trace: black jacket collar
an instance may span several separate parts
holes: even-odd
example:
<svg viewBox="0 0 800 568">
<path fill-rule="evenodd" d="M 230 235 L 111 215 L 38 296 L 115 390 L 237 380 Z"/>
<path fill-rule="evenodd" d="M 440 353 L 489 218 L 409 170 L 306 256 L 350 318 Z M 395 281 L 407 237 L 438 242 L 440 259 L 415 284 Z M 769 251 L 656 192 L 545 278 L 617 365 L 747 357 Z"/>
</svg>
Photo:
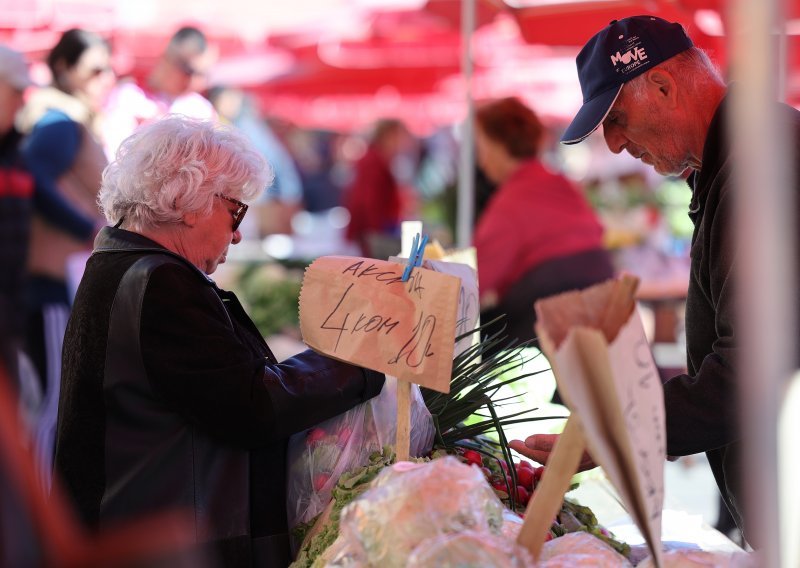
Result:
<svg viewBox="0 0 800 568">
<path fill-rule="evenodd" d="M 180 260 L 204 279 L 216 286 L 213 280 L 207 275 L 182 256 L 167 249 L 158 243 L 138 233 L 114 227 L 104 227 L 98 234 L 95 240 L 93 254 L 134 252 L 149 253 L 156 253 L 168 255 Z"/>
<path fill-rule="evenodd" d="M 687 181 L 692 189 L 692 198 L 690 204 L 689 214 L 693 220 L 699 215 L 705 201 L 706 193 L 711 181 L 716 174 L 722 164 L 726 161 L 729 154 L 729 139 L 727 135 L 727 112 L 729 96 L 727 93 L 718 106 L 710 123 L 703 150 L 701 170 L 692 173 Z"/>
</svg>

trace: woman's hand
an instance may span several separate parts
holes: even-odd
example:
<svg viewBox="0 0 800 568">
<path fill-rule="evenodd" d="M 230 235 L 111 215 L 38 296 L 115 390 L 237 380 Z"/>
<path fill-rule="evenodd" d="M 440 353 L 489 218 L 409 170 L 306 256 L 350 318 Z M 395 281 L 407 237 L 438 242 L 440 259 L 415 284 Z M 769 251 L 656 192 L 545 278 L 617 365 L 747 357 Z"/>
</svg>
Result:
<svg viewBox="0 0 800 568">
<path fill-rule="evenodd" d="M 520 440 L 512 440 L 509 444 L 510 448 L 542 465 L 546 465 L 555 444 L 559 436 L 558 434 L 535 434 L 527 438 L 524 442 Z M 578 467 L 578 471 L 585 471 L 597 467 L 597 464 L 593 461 L 588 452 L 584 452 Z"/>
</svg>

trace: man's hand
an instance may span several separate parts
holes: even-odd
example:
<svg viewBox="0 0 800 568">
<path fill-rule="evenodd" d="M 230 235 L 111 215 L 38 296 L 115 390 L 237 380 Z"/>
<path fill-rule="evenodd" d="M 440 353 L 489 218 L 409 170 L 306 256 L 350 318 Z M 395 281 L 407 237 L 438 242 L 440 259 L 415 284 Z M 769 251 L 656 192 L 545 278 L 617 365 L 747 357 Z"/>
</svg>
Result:
<svg viewBox="0 0 800 568">
<path fill-rule="evenodd" d="M 510 448 L 542 465 L 546 465 L 555 444 L 559 436 L 558 434 L 537 434 L 528 437 L 524 442 L 520 440 L 512 440 L 509 444 Z M 597 466 L 587 452 L 584 452 L 578 467 L 578 471 L 583 471 L 591 469 Z"/>
</svg>

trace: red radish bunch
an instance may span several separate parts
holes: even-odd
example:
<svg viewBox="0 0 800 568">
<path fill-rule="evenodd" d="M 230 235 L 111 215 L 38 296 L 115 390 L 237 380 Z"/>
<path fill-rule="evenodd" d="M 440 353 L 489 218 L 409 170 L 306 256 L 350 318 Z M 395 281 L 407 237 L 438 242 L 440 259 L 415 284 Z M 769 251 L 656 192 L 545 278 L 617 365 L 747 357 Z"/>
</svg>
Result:
<svg viewBox="0 0 800 568">
<path fill-rule="evenodd" d="M 525 488 L 531 494 L 536 488 L 544 472 L 544 466 L 537 467 L 533 467 L 529 461 L 522 461 L 515 464 L 515 468 L 518 484 Z"/>
<path fill-rule="evenodd" d="M 499 493 L 502 499 L 508 499 L 510 489 L 513 494 L 514 501 L 524 507 L 532 496 L 544 472 L 544 466 L 535 467 L 529 462 L 524 460 L 513 464 L 516 477 L 516 486 L 514 483 L 507 464 L 504 460 L 494 460 L 488 459 L 485 463 L 482 454 L 472 449 L 466 449 L 461 452 L 461 459 L 468 464 L 480 468 L 490 485 Z"/>
</svg>

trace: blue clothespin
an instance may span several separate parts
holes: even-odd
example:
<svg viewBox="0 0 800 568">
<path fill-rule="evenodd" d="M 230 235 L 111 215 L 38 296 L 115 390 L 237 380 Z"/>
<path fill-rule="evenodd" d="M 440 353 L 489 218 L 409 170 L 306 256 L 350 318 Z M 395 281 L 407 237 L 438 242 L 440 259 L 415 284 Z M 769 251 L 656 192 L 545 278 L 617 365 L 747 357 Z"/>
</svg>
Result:
<svg viewBox="0 0 800 568">
<path fill-rule="evenodd" d="M 427 234 L 423 235 L 420 242 L 420 235 L 418 232 L 414 237 L 409 255 L 408 262 L 402 276 L 401 281 L 403 282 L 407 282 L 414 267 L 421 266 L 424 256 L 425 247 L 429 238 Z"/>
</svg>

